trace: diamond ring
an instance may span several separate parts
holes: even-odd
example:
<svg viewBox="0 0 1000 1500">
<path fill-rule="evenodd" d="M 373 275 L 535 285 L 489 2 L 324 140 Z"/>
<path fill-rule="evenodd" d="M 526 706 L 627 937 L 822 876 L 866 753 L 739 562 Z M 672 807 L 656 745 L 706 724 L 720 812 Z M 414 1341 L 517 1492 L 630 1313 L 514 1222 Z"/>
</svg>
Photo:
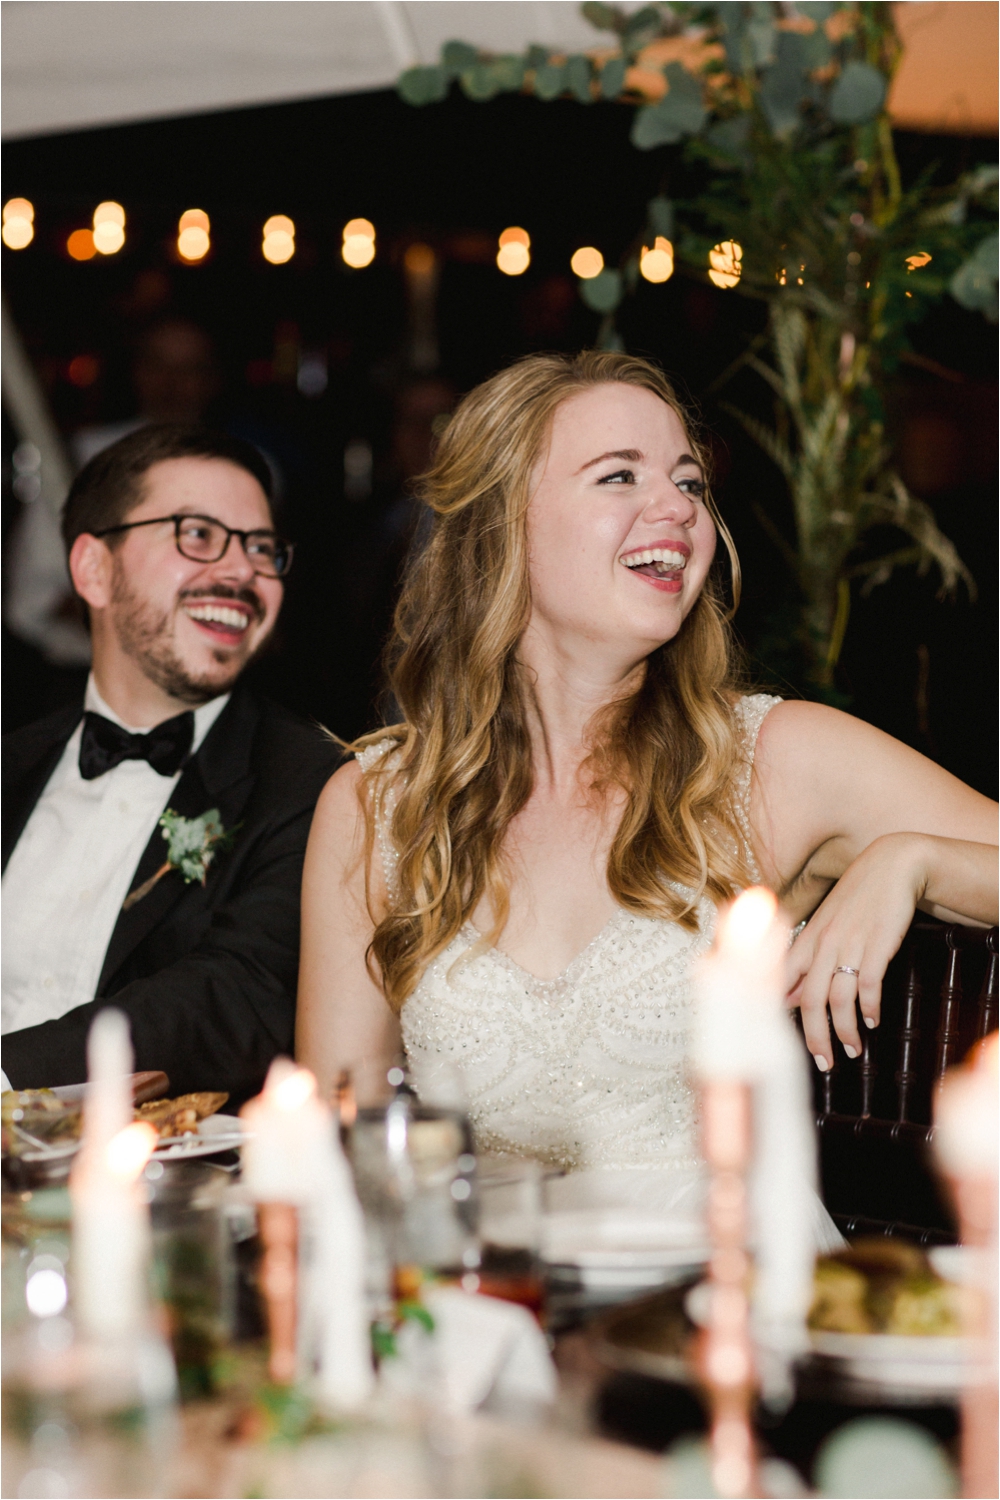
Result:
<svg viewBox="0 0 1000 1500">
<path fill-rule="evenodd" d="M 833 973 L 843 973 L 859 977 L 859 970 L 853 967 L 844 965 L 839 965 L 834 968 Z"/>
</svg>

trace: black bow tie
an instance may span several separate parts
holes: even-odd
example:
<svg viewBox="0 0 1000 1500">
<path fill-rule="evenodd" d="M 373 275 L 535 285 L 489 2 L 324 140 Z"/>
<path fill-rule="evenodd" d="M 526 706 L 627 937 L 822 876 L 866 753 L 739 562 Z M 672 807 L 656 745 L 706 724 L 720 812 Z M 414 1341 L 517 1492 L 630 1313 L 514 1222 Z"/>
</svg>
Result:
<svg viewBox="0 0 1000 1500">
<path fill-rule="evenodd" d="M 194 713 L 190 710 L 157 725 L 146 734 L 133 733 L 101 715 L 90 711 L 85 712 L 79 755 L 79 769 L 83 779 L 90 780 L 101 776 L 125 760 L 145 760 L 162 776 L 174 776 L 189 754 L 194 736 Z"/>
</svg>

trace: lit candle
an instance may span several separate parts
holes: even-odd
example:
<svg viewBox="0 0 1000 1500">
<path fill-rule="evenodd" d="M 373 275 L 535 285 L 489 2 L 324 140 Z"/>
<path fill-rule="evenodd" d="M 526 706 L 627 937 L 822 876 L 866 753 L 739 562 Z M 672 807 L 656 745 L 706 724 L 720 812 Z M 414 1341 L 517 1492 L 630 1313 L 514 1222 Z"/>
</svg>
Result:
<svg viewBox="0 0 1000 1500">
<path fill-rule="evenodd" d="M 73 1238 L 72 1261 L 75 1313 L 82 1332 L 89 1338 L 104 1340 L 126 1337 L 145 1332 L 148 1316 L 147 1266 L 150 1249 L 149 1209 L 138 1179 L 159 1137 L 151 1124 L 133 1121 L 131 1085 L 132 1054 L 127 1021 L 121 1012 L 108 1008 L 97 1015 L 88 1036 L 88 1089 L 85 1097 L 82 1144 L 71 1173 Z"/>
<path fill-rule="evenodd" d="M 815 1148 L 805 1055 L 784 1004 L 784 963 L 790 931 L 771 892 L 758 887 L 745 892 L 720 916 L 714 948 L 695 967 L 696 1003 L 692 1058 L 702 1086 L 703 1147 L 709 1170 L 708 1229 L 714 1252 L 710 1267 L 711 1315 L 702 1368 L 714 1400 L 713 1467 L 720 1494 L 748 1494 L 753 1481 L 750 1407 L 753 1378 L 759 1379 L 766 1399 L 786 1399 L 790 1394 L 789 1365 L 806 1346 L 805 1321 L 811 1300 L 814 1257 Z M 747 1250 L 752 1243 L 755 1262 L 752 1326 L 749 1320 Z"/>
<path fill-rule="evenodd" d="M 274 1060 L 263 1092 L 240 1111 L 250 1133 L 243 1150 L 243 1182 L 252 1199 L 265 1208 L 260 1222 L 265 1243 L 265 1290 L 271 1310 L 273 1375 L 280 1379 L 298 1378 L 311 1384 L 319 1398 L 334 1407 L 349 1410 L 358 1407 L 370 1393 L 373 1379 L 365 1287 L 365 1245 L 362 1215 L 333 1115 L 318 1096 L 314 1075 L 284 1059 Z M 291 1230 L 288 1209 L 297 1210 L 297 1233 Z M 289 1357 L 292 1325 L 294 1329 L 294 1361 Z M 289 1323 L 289 1298 L 297 1298 Z M 269 1275 L 275 1286 L 268 1292 Z"/>
<path fill-rule="evenodd" d="M 963 1396 L 962 1475 L 964 1496 L 996 1495 L 998 1484 L 998 1257 L 998 1128 L 1000 1124 L 1000 1089 L 997 1084 L 1000 1047 L 996 1033 L 974 1048 L 966 1065 L 948 1070 L 935 1098 L 935 1152 L 952 1188 L 958 1212 L 962 1243 L 970 1248 L 977 1274 L 966 1303 L 966 1332 L 976 1341 Z"/>
</svg>

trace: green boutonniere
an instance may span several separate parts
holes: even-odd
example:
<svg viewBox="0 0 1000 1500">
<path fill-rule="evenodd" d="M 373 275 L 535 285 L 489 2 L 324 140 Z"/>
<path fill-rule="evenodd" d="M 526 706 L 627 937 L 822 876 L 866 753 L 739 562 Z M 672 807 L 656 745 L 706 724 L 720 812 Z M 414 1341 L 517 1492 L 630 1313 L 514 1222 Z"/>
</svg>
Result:
<svg viewBox="0 0 1000 1500">
<path fill-rule="evenodd" d="M 186 884 L 197 880 L 204 886 L 208 870 L 216 853 L 227 848 L 235 835 L 238 827 L 228 831 L 224 827 L 218 809 L 212 809 L 195 818 L 185 818 L 168 808 L 158 821 L 168 845 L 168 857 L 164 864 L 146 881 L 126 897 L 122 909 L 127 910 L 148 894 L 163 876 L 175 869 L 181 873 Z"/>
</svg>

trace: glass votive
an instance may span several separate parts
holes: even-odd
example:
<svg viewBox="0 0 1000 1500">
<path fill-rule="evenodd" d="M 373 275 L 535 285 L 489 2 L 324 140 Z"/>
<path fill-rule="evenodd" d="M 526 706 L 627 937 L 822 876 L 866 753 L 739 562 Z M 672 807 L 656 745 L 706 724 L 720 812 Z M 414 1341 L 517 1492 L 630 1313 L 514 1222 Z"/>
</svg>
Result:
<svg viewBox="0 0 1000 1500">
<path fill-rule="evenodd" d="M 544 1283 L 540 1258 L 542 1199 L 542 1170 L 540 1164 L 534 1160 L 493 1159 L 480 1157 L 477 1169 L 477 1190 L 480 1246 L 479 1291 L 526 1306 L 537 1316 L 541 1315 Z"/>
<path fill-rule="evenodd" d="M 217 1389 L 234 1325 L 235 1303 L 234 1253 L 226 1209 L 226 1194 L 231 1178 L 221 1167 L 201 1162 L 164 1162 L 153 1159 L 144 1170 L 149 1191 L 153 1242 L 153 1273 L 155 1290 L 167 1314 L 169 1337 L 176 1364 L 181 1399 L 210 1395 Z"/>
</svg>

